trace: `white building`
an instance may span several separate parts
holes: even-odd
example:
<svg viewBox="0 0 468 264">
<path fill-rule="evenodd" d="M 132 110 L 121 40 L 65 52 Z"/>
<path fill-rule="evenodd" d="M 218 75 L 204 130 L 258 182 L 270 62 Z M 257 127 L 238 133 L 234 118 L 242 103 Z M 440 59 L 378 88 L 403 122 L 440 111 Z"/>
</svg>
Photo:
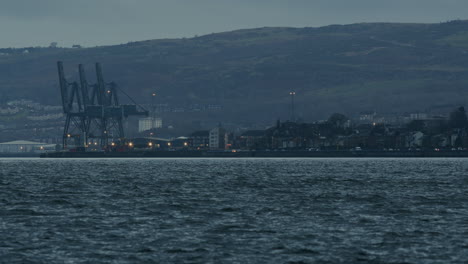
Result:
<svg viewBox="0 0 468 264">
<path fill-rule="evenodd" d="M 373 111 L 368 112 L 361 112 L 359 116 L 359 120 L 362 122 L 366 123 L 370 123 L 374 122 L 377 114 L 375 111 Z"/>
<path fill-rule="evenodd" d="M 139 123 L 138 130 L 140 132 L 146 131 L 155 128 L 161 128 L 162 126 L 162 118 L 148 117 L 147 118 L 143 118 L 139 119 Z"/>
<path fill-rule="evenodd" d="M 39 121 L 52 120 L 59 119 L 63 118 L 64 115 L 61 113 L 58 113 L 54 114 L 48 114 L 32 116 L 27 116 L 27 119 L 35 121 Z"/>
<path fill-rule="evenodd" d="M 0 153 L 16 153 L 31 152 L 40 153 L 48 151 L 54 151 L 56 150 L 56 146 L 55 144 L 51 144 L 35 142 L 30 141 L 18 140 L 19 141 L 15 141 L 0 143 Z"/>
<path fill-rule="evenodd" d="M 211 130 L 210 129 L 209 138 L 209 145 L 210 149 L 223 149 L 223 151 L 226 147 L 227 138 L 227 134 L 225 130 L 223 128 L 219 127 L 218 127 Z"/>
</svg>

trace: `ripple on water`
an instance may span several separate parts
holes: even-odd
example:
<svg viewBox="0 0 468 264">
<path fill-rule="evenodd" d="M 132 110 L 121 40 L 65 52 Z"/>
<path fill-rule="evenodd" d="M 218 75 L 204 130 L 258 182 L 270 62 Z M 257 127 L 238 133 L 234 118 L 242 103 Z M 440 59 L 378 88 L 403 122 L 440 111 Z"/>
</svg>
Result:
<svg viewBox="0 0 468 264">
<path fill-rule="evenodd" d="M 468 202 L 467 176 L 468 164 L 465 159 L 114 159 L 51 160 L 33 159 L 0 159 L 0 262 L 11 263 L 39 262 L 52 263 L 111 263 L 159 262 L 198 263 L 234 262 L 239 263 L 309 263 L 313 262 L 336 263 L 364 262 L 373 263 L 459 263 L 465 261 L 468 254 L 467 234 Z"/>
</svg>

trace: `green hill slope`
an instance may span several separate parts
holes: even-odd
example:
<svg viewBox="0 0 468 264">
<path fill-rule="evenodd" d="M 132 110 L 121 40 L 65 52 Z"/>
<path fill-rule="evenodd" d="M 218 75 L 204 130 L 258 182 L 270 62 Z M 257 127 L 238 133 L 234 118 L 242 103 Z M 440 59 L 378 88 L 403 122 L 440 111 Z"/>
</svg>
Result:
<svg viewBox="0 0 468 264">
<path fill-rule="evenodd" d="M 172 39 L 135 42 L 122 45 L 79 49 L 29 48 L 27 55 L 22 50 L 0 49 L 0 94 L 6 94 L 11 98 L 25 97 L 56 104 L 60 103 L 55 64 L 56 60 L 64 60 L 68 76 L 75 77 L 78 63 L 87 64 L 89 80 L 94 80 L 92 68 L 95 61 L 103 63 L 106 80 L 116 82 L 139 102 L 148 103 L 151 92 L 157 90 L 159 102 L 177 105 L 204 104 L 219 104 L 223 106 L 222 117 L 227 120 L 273 120 L 278 117 L 286 118 L 290 90 L 295 90 L 298 112 L 305 119 L 320 118 L 337 111 L 351 114 L 372 109 L 382 112 L 399 112 L 443 108 L 465 103 L 468 98 L 468 21 L 454 21 L 440 24 L 408 24 L 374 23 L 330 26 L 318 28 L 264 28 L 234 31 L 186 39 Z"/>
</svg>

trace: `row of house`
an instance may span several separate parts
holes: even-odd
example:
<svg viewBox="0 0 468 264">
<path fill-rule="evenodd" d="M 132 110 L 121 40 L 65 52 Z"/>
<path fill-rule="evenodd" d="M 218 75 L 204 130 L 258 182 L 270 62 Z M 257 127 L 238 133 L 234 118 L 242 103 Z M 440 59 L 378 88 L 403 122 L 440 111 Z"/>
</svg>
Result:
<svg viewBox="0 0 468 264">
<path fill-rule="evenodd" d="M 422 120 L 417 120 L 402 126 L 389 125 L 380 123 L 362 124 L 351 126 L 347 122 L 337 126 L 328 122 L 305 124 L 291 122 L 277 123 L 277 125 L 265 130 L 250 130 L 236 136 L 219 127 L 209 131 L 197 131 L 187 137 L 187 143 L 185 147 L 195 149 L 209 149 L 213 150 L 230 149 L 260 150 L 271 149 L 310 149 L 337 150 L 358 148 L 367 149 L 417 149 L 422 148 L 426 149 L 439 148 L 468 148 L 468 130 L 456 128 L 447 129 L 449 120 L 442 118 L 430 118 Z"/>
<path fill-rule="evenodd" d="M 328 120 L 313 123 L 283 122 L 277 121 L 276 125 L 264 130 L 251 130 L 238 134 L 234 134 L 219 126 L 210 130 L 195 131 L 187 136 L 171 139 L 163 139 L 152 137 L 154 133 L 150 133 L 150 137 L 146 137 L 135 139 L 131 142 L 122 142 L 128 146 L 135 148 L 145 148 L 167 150 L 267 150 L 289 149 L 294 150 L 333 150 L 360 149 L 379 150 L 452 148 L 459 149 L 468 148 L 468 120 L 464 108 L 460 107 L 451 113 L 449 117 L 439 116 L 428 117 L 424 115 L 413 116 L 413 120 L 404 124 L 389 124 L 381 122 L 363 123 L 360 119 L 357 124 L 352 122 L 345 116 L 341 114 L 333 114 Z M 114 146 L 122 146 L 121 142 Z"/>
</svg>

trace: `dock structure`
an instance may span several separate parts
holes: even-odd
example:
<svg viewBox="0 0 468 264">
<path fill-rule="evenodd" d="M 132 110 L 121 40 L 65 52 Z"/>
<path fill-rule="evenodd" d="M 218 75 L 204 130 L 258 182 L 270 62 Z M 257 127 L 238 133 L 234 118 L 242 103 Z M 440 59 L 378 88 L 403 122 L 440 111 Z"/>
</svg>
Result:
<svg viewBox="0 0 468 264">
<path fill-rule="evenodd" d="M 63 148 L 66 149 L 68 145 L 73 145 L 78 149 L 85 149 L 88 145 L 90 140 L 99 144 L 102 149 L 109 144 L 109 139 L 125 139 L 125 133 L 123 127 L 123 120 L 129 116 L 148 116 L 148 111 L 136 104 L 119 104 L 118 87 L 115 82 L 105 83 L 100 62 L 95 64 L 96 76 L 97 80 L 95 84 L 90 85 L 87 81 L 84 68 L 82 64 L 78 65 L 79 75 L 79 81 L 68 82 L 66 78 L 62 61 L 57 62 L 57 63 L 63 110 L 66 116 L 66 119 L 63 134 Z"/>
</svg>

